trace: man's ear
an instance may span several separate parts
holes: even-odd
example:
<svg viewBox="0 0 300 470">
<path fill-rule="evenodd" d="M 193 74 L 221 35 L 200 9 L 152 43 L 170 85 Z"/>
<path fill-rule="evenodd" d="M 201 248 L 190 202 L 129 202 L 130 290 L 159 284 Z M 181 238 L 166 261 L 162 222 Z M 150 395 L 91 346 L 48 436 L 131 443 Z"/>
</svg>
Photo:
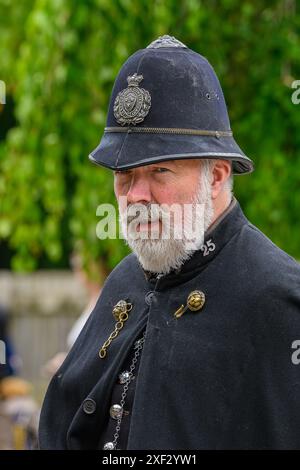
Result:
<svg viewBox="0 0 300 470">
<path fill-rule="evenodd" d="M 225 182 L 229 177 L 231 173 L 231 162 L 226 160 L 216 160 L 212 171 L 212 181 L 211 185 L 212 189 L 212 199 L 216 199 L 219 194 L 222 190 L 223 186 Z"/>
</svg>

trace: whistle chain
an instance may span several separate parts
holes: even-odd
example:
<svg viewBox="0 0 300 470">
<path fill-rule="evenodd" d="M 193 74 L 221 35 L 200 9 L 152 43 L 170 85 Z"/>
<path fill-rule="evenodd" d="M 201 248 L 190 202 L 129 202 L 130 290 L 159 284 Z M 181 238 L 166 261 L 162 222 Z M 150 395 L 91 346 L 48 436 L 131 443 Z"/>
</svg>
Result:
<svg viewBox="0 0 300 470">
<path fill-rule="evenodd" d="M 115 325 L 114 331 L 110 334 L 108 338 L 104 343 L 99 351 L 99 355 L 101 359 L 105 358 L 107 353 L 107 349 L 110 345 L 112 341 L 116 338 L 123 327 L 125 322 L 128 320 L 128 314 L 132 308 L 132 304 L 128 303 L 125 301 L 121 301 L 113 308 L 113 314 L 117 321 Z"/>
</svg>

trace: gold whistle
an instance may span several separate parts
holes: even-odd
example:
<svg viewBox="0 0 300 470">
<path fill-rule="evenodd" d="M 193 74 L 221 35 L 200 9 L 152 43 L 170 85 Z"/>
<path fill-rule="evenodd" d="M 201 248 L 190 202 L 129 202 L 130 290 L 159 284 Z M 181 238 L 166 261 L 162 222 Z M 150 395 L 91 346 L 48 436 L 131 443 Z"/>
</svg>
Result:
<svg viewBox="0 0 300 470">
<path fill-rule="evenodd" d="M 202 309 L 205 303 L 205 293 L 199 290 L 196 290 L 191 292 L 188 296 L 187 300 L 187 304 L 186 306 L 182 305 L 178 308 L 174 314 L 175 318 L 180 318 L 188 309 L 194 312 L 198 311 Z"/>
</svg>

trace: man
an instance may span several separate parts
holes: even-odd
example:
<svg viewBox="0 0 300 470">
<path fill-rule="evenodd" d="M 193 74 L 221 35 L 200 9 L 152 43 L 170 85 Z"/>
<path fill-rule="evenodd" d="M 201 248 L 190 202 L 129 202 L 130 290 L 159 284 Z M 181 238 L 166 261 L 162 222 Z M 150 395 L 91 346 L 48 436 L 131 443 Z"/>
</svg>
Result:
<svg viewBox="0 0 300 470">
<path fill-rule="evenodd" d="M 44 449 L 156 449 L 300 448 L 300 366 L 297 361 L 295 346 L 300 338 L 300 267 L 293 259 L 277 247 L 247 220 L 232 193 L 232 174 L 243 174 L 253 171 L 252 161 L 246 157 L 233 139 L 224 99 L 217 77 L 207 60 L 171 36 L 163 36 L 129 58 L 118 75 L 112 93 L 106 128 L 100 144 L 90 157 L 96 163 L 113 169 L 115 173 L 115 193 L 119 203 L 122 229 L 133 253 L 124 259 L 109 276 L 94 310 L 73 348 L 50 384 L 42 410 L 40 426 L 40 446 Z M 178 219 L 186 205 L 193 209 L 186 218 Z M 195 210 L 202 207 L 201 217 Z M 166 226 L 170 237 L 164 237 Z M 175 210 L 168 210 L 175 203 Z"/>
</svg>

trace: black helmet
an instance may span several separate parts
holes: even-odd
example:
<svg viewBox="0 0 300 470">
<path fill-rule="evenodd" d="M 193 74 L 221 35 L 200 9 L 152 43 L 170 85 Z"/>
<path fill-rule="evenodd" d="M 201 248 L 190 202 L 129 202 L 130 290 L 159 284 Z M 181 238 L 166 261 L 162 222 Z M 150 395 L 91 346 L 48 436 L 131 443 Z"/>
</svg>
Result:
<svg viewBox="0 0 300 470">
<path fill-rule="evenodd" d="M 146 48 L 138 51 L 128 58 L 119 72 L 112 91 L 105 130 L 99 145 L 89 156 L 92 161 L 114 170 L 123 170 L 167 160 L 205 158 L 232 160 L 234 174 L 251 173 L 254 168 L 253 163 L 242 151 L 233 138 L 226 106 L 222 90 L 216 74 L 207 59 L 189 48 L 173 37 L 164 35 L 153 42 Z"/>
</svg>

